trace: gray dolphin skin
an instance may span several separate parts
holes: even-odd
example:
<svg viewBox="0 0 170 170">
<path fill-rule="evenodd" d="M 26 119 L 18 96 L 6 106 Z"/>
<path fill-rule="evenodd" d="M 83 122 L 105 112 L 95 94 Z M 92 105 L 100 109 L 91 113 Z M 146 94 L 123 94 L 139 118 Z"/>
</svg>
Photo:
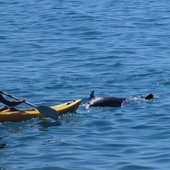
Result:
<svg viewBox="0 0 170 170">
<path fill-rule="evenodd" d="M 127 98 L 111 97 L 95 97 L 94 92 L 93 90 L 90 95 L 90 100 L 87 104 L 88 107 L 121 107 L 124 102 L 126 102 Z M 153 94 L 150 94 L 146 96 L 145 99 L 145 100 L 149 100 L 153 99 Z"/>
<path fill-rule="evenodd" d="M 126 98 L 110 97 L 95 97 L 94 92 L 93 90 L 90 95 L 90 101 L 88 103 L 90 107 L 121 107 L 122 103 L 126 101 Z"/>
</svg>

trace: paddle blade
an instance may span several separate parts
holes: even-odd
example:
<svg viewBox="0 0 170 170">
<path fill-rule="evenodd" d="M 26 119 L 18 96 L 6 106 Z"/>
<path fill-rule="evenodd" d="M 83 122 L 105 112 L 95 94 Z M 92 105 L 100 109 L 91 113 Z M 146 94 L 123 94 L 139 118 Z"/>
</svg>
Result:
<svg viewBox="0 0 170 170">
<path fill-rule="evenodd" d="M 45 106 L 40 106 L 36 107 L 39 112 L 46 117 L 51 118 L 55 120 L 57 120 L 59 115 L 59 113 L 55 110 L 49 107 Z"/>
</svg>

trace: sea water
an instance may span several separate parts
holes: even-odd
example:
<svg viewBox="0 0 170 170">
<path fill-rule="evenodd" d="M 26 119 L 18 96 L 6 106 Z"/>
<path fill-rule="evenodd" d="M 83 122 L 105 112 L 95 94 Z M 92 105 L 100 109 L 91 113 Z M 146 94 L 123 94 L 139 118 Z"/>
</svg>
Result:
<svg viewBox="0 0 170 170">
<path fill-rule="evenodd" d="M 24 98 L 29 102 L 38 105 L 54 105 L 80 98 L 84 100 L 75 113 L 63 115 L 59 119 L 60 123 L 56 123 L 49 119 L 35 119 L 19 122 L 6 122 L 0 124 L 0 143 L 5 143 L 6 147 L 0 149 L 0 170 L 50 170 L 54 169 L 61 170 L 77 170 L 81 169 L 90 170 L 168 170 L 170 166 L 170 96 L 170 80 L 169 76 L 170 70 L 170 2 L 166 0 L 157 1 L 151 0 L 144 1 L 140 0 L 127 1 L 123 0 L 97 0 L 89 0 L 83 1 L 69 0 L 23 1 L 17 0 L 9 1 L 1 0 L 0 7 L 0 90 L 16 96 Z M 118 108 L 94 108 L 84 109 L 83 104 L 89 101 L 90 92 L 94 90 L 96 96 L 110 96 L 136 98 L 137 100 L 150 93 L 154 94 L 155 98 L 152 102 L 141 101 Z M 19 108 L 29 107 L 23 104 Z"/>
</svg>

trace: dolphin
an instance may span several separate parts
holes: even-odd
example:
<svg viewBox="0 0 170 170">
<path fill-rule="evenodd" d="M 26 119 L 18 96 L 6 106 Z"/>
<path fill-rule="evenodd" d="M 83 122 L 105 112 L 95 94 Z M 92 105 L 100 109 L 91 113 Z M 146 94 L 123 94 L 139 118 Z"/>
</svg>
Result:
<svg viewBox="0 0 170 170">
<path fill-rule="evenodd" d="M 127 98 L 113 97 L 97 97 L 94 95 L 94 91 L 92 91 L 90 95 L 90 101 L 87 103 L 86 108 L 93 107 L 121 107 L 123 104 L 127 102 Z M 153 99 L 153 94 L 150 94 L 146 96 L 145 99 L 145 100 L 149 100 Z"/>
</svg>

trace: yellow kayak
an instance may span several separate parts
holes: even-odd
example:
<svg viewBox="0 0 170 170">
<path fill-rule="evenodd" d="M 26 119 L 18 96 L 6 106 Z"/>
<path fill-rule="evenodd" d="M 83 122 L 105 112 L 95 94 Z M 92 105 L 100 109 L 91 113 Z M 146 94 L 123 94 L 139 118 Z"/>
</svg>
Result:
<svg viewBox="0 0 170 170">
<path fill-rule="evenodd" d="M 11 122 L 17 121 L 21 121 L 26 120 L 32 118 L 44 118 L 44 116 L 43 115 L 39 113 L 39 111 L 35 109 L 34 110 L 28 109 L 30 110 L 11 111 L 4 112 L 0 112 L 0 122 L 4 122 L 13 121 Z M 50 107 L 54 109 L 57 111 L 58 111 L 59 115 L 63 115 L 62 114 L 75 112 L 81 103 L 82 101 L 82 99 L 76 99 L 78 100 L 73 100 L 66 103 L 61 104 L 53 106 Z"/>
</svg>

